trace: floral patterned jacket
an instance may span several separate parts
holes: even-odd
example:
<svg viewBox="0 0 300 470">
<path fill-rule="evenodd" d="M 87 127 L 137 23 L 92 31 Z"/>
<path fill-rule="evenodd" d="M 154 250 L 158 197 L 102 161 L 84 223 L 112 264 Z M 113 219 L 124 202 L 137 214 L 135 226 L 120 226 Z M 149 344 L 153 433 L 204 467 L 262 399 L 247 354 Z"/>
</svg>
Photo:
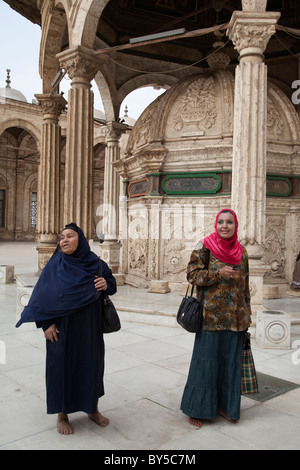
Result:
<svg viewBox="0 0 300 470">
<path fill-rule="evenodd" d="M 203 243 L 199 242 L 196 248 L 192 253 L 190 259 L 187 269 L 187 278 L 189 282 L 197 287 L 197 297 L 200 302 L 203 290 L 203 329 L 214 331 L 226 330 L 235 331 L 243 331 L 247 329 L 251 322 L 251 314 L 249 284 L 249 276 L 248 257 L 246 249 L 244 248 L 241 261 L 238 267 L 239 272 L 234 279 L 228 279 L 222 278 L 219 274 L 219 270 L 227 264 L 220 261 L 210 252 L 208 270 L 205 269 L 205 257 L 207 250 Z"/>
</svg>

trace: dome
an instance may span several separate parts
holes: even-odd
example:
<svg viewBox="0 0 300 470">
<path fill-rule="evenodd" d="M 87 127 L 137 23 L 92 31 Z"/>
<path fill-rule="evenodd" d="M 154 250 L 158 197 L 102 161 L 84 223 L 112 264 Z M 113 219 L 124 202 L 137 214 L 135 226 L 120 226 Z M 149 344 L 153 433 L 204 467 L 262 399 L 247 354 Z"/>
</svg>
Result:
<svg viewBox="0 0 300 470">
<path fill-rule="evenodd" d="M 181 79 L 149 105 L 138 119 L 128 139 L 124 162 L 127 178 L 143 178 L 147 173 L 154 172 L 168 173 L 217 171 L 231 171 L 232 165 L 233 127 L 234 105 L 234 75 L 228 70 L 216 67 L 214 63 L 214 68 Z M 269 79 L 267 90 L 267 143 L 268 147 L 267 168 L 269 172 L 274 174 L 286 171 L 286 167 L 293 168 L 293 152 L 289 152 L 285 148 L 286 143 L 298 142 L 299 137 L 299 121 L 291 100 Z M 286 158 L 280 157 L 279 148 L 280 144 L 286 153 Z M 275 150 L 274 141 L 277 146 Z"/>
<path fill-rule="evenodd" d="M 6 88 L 0 88 L 0 97 L 2 98 L 20 101 L 28 103 L 26 98 L 20 91 L 13 89 L 9 87 L 4 87 Z"/>
<path fill-rule="evenodd" d="M 126 105 L 125 104 L 124 115 L 121 119 L 121 121 L 129 126 L 133 127 L 135 125 L 136 121 L 135 119 L 129 116 L 128 115 L 128 106 Z"/>
<path fill-rule="evenodd" d="M 6 83 L 7 83 L 6 87 L 2 88 L 0 88 L 0 97 L 5 99 L 9 99 L 19 101 L 26 102 L 27 104 L 27 100 L 25 96 L 19 91 L 10 87 L 10 82 L 11 84 L 10 77 L 10 69 L 6 69 L 7 75 Z"/>
<path fill-rule="evenodd" d="M 170 171 L 178 170 L 182 171 L 187 169 L 187 162 L 182 159 L 182 152 L 189 152 L 189 165 L 197 167 L 202 170 L 206 166 L 207 153 L 204 149 L 209 146 L 214 149 L 215 157 L 219 151 L 217 148 L 232 146 L 233 125 L 234 75 L 227 69 L 230 59 L 224 50 L 224 43 L 219 39 L 213 45 L 213 50 L 207 58 L 209 69 L 205 71 L 185 77 L 180 80 L 150 104 L 138 119 L 129 138 L 127 148 L 127 156 L 136 155 L 148 150 L 166 165 L 170 164 Z"/>
<path fill-rule="evenodd" d="M 105 120 L 105 115 L 102 111 L 98 109 L 94 109 L 94 118 L 97 119 L 101 120 Z"/>
<path fill-rule="evenodd" d="M 178 148 L 202 148 L 202 154 L 206 142 L 224 145 L 224 139 L 232 139 L 233 125 L 234 77 L 230 71 L 219 69 L 201 73 L 186 77 L 180 80 L 150 104 L 138 119 L 129 138 L 127 148 L 127 155 L 134 155 L 141 152 L 150 146 L 161 144 L 167 149 L 171 160 L 173 154 L 178 153 Z M 195 151 L 195 158 L 199 163 L 199 154 Z"/>
</svg>

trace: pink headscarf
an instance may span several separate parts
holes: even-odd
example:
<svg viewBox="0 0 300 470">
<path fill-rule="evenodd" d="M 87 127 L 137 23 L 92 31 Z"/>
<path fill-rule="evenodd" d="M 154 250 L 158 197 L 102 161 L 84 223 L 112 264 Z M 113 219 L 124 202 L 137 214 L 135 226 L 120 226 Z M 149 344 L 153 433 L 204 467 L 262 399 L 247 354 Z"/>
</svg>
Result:
<svg viewBox="0 0 300 470">
<path fill-rule="evenodd" d="M 223 209 L 217 213 L 215 224 L 215 232 L 210 235 L 203 240 L 205 247 L 209 249 L 216 258 L 221 261 L 226 263 L 235 265 L 240 263 L 242 256 L 243 250 L 243 246 L 239 243 L 237 238 L 238 222 L 236 215 L 234 211 L 230 209 Z M 228 239 L 224 239 L 220 237 L 217 231 L 217 224 L 219 216 L 224 211 L 229 212 L 233 215 L 235 223 L 235 231 L 233 235 Z"/>
</svg>

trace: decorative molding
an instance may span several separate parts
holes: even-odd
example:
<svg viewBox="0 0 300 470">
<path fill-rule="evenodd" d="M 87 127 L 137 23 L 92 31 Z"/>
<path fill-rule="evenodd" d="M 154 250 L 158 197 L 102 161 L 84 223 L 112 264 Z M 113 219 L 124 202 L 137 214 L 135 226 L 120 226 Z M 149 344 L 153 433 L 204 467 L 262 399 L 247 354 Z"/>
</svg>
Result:
<svg viewBox="0 0 300 470">
<path fill-rule="evenodd" d="M 131 198 L 141 196 L 143 196 L 147 194 L 149 189 L 149 182 L 148 178 L 143 178 L 138 180 L 130 182 L 128 185 L 128 196 Z"/>
<path fill-rule="evenodd" d="M 214 194 L 220 189 L 222 185 L 222 181 L 220 177 L 215 173 L 192 173 L 188 174 L 184 173 L 185 174 L 178 174 L 168 175 L 163 179 L 162 184 L 162 189 L 166 194 L 171 195 L 184 195 L 207 194 Z"/>
<path fill-rule="evenodd" d="M 127 166 L 125 160 L 120 160 L 113 165 L 123 177 L 125 186 L 125 192 L 130 198 L 153 195 L 159 196 L 166 195 L 170 197 L 183 196 L 197 196 L 199 197 L 231 194 L 232 171 L 200 172 L 159 172 L 151 171 L 151 166 L 157 167 L 158 163 L 161 159 L 151 161 L 143 156 L 136 167 L 139 169 L 144 168 L 143 174 L 138 179 L 131 179 L 128 174 L 133 172 L 134 164 Z M 277 174 L 267 174 L 266 183 L 266 194 L 267 198 L 295 199 L 300 198 L 300 175 L 294 175 L 290 176 Z"/>
</svg>

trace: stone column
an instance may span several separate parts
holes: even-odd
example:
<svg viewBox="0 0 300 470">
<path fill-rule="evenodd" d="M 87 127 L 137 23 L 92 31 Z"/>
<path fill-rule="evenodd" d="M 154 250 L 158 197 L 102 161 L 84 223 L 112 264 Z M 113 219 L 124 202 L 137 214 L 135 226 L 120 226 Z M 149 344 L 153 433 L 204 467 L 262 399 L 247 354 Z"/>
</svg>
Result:
<svg viewBox="0 0 300 470">
<path fill-rule="evenodd" d="M 93 167 L 93 109 L 94 97 L 91 88 L 91 81 L 97 72 L 99 63 L 95 61 L 93 51 L 81 46 L 78 46 L 60 53 L 57 56 L 62 67 L 65 68 L 72 81 L 68 97 L 67 145 L 66 150 L 65 184 L 64 207 L 64 224 L 75 222 L 81 228 L 88 239 L 92 237 L 92 189 Z"/>
<path fill-rule="evenodd" d="M 239 222 L 239 238 L 248 251 L 250 268 L 250 283 L 252 298 L 252 305 L 256 311 L 255 305 L 261 305 L 263 296 L 263 276 L 266 269 L 262 262 L 262 257 L 264 248 L 266 209 L 266 126 L 267 100 L 267 68 L 263 61 L 263 54 L 270 38 L 275 32 L 275 25 L 280 15 L 279 13 L 269 12 L 255 10 L 255 3 L 261 7 L 261 2 L 244 0 L 243 5 L 244 11 L 234 11 L 229 26 L 227 34 L 234 44 L 240 55 L 240 64 L 236 67 L 235 80 L 234 113 L 232 177 L 232 208 L 236 211 Z"/>
<path fill-rule="evenodd" d="M 59 224 L 60 218 L 60 167 L 61 129 L 58 123 L 59 115 L 66 105 L 66 101 L 61 94 L 37 94 L 36 97 L 42 107 L 44 120 L 42 125 L 41 150 L 38 178 L 37 224 L 37 231 L 39 244 L 37 248 L 38 252 L 38 261 L 39 269 L 43 268 L 52 255 L 57 245 L 57 238 L 60 228 Z"/>
<path fill-rule="evenodd" d="M 120 153 L 119 140 L 122 134 L 127 129 L 126 125 L 115 122 L 108 122 L 107 129 L 105 160 L 104 185 L 104 198 L 103 202 L 104 212 L 104 218 L 103 231 L 105 239 L 101 247 L 101 256 L 105 262 L 107 262 L 115 276 L 119 285 L 124 284 L 124 276 L 119 273 L 120 257 L 120 253 L 121 243 L 117 240 L 119 229 L 119 208 L 120 178 L 114 166 L 120 159 Z"/>
</svg>

